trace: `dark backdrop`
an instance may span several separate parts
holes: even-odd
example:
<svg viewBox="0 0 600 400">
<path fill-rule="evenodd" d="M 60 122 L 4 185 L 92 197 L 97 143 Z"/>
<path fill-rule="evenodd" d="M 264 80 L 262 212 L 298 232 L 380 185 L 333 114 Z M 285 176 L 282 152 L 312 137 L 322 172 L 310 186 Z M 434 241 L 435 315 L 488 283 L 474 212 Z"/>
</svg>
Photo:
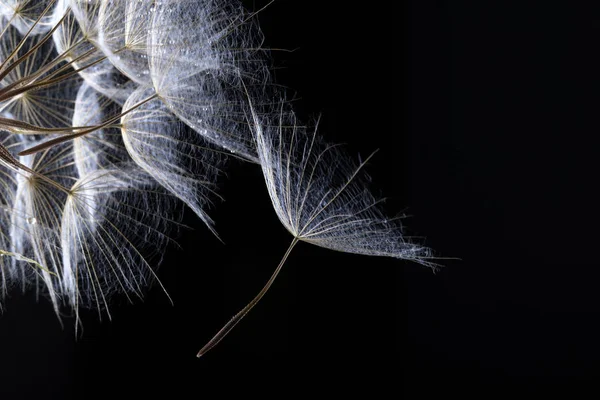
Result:
<svg viewBox="0 0 600 400">
<path fill-rule="evenodd" d="M 406 386 L 415 391 L 432 386 L 444 391 L 444 382 L 451 382 L 465 390 L 483 382 L 500 389 L 510 382 L 526 382 L 536 389 L 550 388 L 553 383 L 590 378 L 598 374 L 600 295 L 598 291 L 597 231 L 598 213 L 597 177 L 599 60 L 594 47 L 600 32 L 600 8 L 556 2 L 450 2 L 416 1 L 404 6 L 404 18 L 396 32 L 401 32 L 404 75 L 398 90 L 404 94 L 405 129 L 400 132 L 403 161 L 395 164 L 403 179 L 397 185 L 408 188 L 405 201 L 416 217 L 412 225 L 442 254 L 463 258 L 433 277 L 424 269 L 403 265 L 398 307 L 398 327 Z"/>
<path fill-rule="evenodd" d="M 596 374 L 600 358 L 596 250 L 597 195 L 595 165 L 598 143 L 598 64 L 596 45 L 600 32 L 600 9 L 547 2 L 454 2 L 434 1 L 374 2 L 353 6 L 347 1 L 276 1 L 259 14 L 268 47 L 295 51 L 273 51 L 276 80 L 300 97 L 295 107 L 305 120 L 321 114 L 321 133 L 331 141 L 347 143 L 348 151 L 365 156 L 380 148 L 369 167 L 375 190 L 389 198 L 385 205 L 391 215 L 402 211 L 412 216 L 405 221 L 410 233 L 419 236 L 442 257 L 460 257 L 461 261 L 443 260 L 444 268 L 436 274 L 421 266 L 396 260 L 348 255 L 299 244 L 269 294 L 217 348 L 198 361 L 195 352 L 263 286 L 292 239 L 273 214 L 258 167 L 234 162 L 220 185 L 225 200 L 210 211 L 224 244 L 219 243 L 189 212 L 184 219 L 194 228 L 179 236 L 180 249 L 170 249 L 158 273 L 176 303 L 173 308 L 158 287 L 150 290 L 144 303 L 117 303 L 112 307 L 113 320 L 98 322 L 94 312 L 84 313 L 84 333 L 75 341 L 71 319 L 61 328 L 46 300 L 36 303 L 33 294 L 12 293 L 0 318 L 0 368 L 3 386 L 60 398 L 113 388 L 117 381 L 133 392 L 165 388 L 178 394 L 191 387 L 198 397 L 215 374 L 235 385 L 238 372 L 263 374 L 260 383 L 268 393 L 273 370 L 295 381 L 291 388 L 312 387 L 315 382 L 340 382 L 329 387 L 346 388 L 376 378 L 371 390 L 391 382 L 397 391 L 445 390 L 449 381 L 461 388 L 487 383 L 502 385 L 510 381 L 544 382 L 554 376 L 580 378 Z M 267 1 L 248 2 L 249 9 L 260 9 Z"/>
</svg>

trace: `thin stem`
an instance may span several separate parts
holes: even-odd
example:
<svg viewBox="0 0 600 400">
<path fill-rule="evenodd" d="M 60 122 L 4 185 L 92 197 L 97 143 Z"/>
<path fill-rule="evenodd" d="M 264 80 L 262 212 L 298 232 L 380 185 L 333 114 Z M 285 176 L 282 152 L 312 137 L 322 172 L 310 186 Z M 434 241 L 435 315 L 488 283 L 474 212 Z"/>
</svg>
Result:
<svg viewBox="0 0 600 400">
<path fill-rule="evenodd" d="M 2 91 L 0 95 L 0 102 L 10 98 L 29 91 L 53 85 L 71 77 L 72 76 L 76 76 L 79 72 L 96 64 L 104 60 L 105 56 L 83 67 L 69 72 L 52 79 L 47 78 L 41 82 L 28 84 L 25 86 L 6 92 Z M 63 66 L 59 70 L 68 69 L 67 66 Z M 53 73 L 52 72 L 51 76 L 55 76 L 55 74 L 59 72 L 57 71 Z M 92 53 L 96 50 L 91 50 L 86 53 Z M 69 62 L 72 63 L 73 61 Z"/>
<path fill-rule="evenodd" d="M 278 275 L 292 250 L 299 240 L 296 236 L 284 255 L 275 271 L 265 285 L 253 300 L 251 301 L 228 322 L 198 353 L 196 357 L 201 357 L 218 344 L 248 313 L 262 298 L 269 289 Z"/>
<path fill-rule="evenodd" d="M 8 66 L 5 70 L 0 73 L 0 80 L 4 79 L 7 75 L 25 60 L 31 56 L 39 48 L 52 37 L 52 34 L 56 31 L 59 26 L 65 19 L 70 9 L 68 8 L 63 16 L 47 34 L 35 45 L 25 54 L 17 59 L 17 60 Z"/>
<path fill-rule="evenodd" d="M 0 143 L 0 163 L 3 162 L 8 166 L 13 168 L 15 170 L 22 170 L 27 172 L 39 178 L 49 184 L 66 193 L 70 193 L 68 189 L 46 176 L 28 167 L 20 162 L 15 158 L 12 155 L 4 145 Z"/>
<path fill-rule="evenodd" d="M 23 46 L 25 44 L 31 33 L 41 20 L 48 12 L 56 0 L 52 0 L 38 17 L 31 27 L 21 39 L 17 46 L 13 49 L 10 55 L 4 60 L 0 66 L 0 70 L 4 69 L 9 61 L 14 57 Z"/>
<path fill-rule="evenodd" d="M 85 129 L 92 128 L 92 126 L 76 126 L 70 127 L 50 128 L 46 128 L 20 121 L 9 118 L 0 117 L 0 130 L 5 130 L 13 133 L 28 134 L 37 134 L 60 133 L 69 133 L 73 131 Z"/>
<path fill-rule="evenodd" d="M 33 154 L 59 144 L 88 134 L 111 125 L 115 123 L 119 119 L 150 101 L 158 97 L 159 95 L 155 94 L 141 101 L 130 108 L 128 110 L 110 118 L 106 121 L 99 125 L 90 127 L 80 132 L 70 134 L 54 138 L 45 142 L 22 151 L 17 155 L 21 156 Z"/>
</svg>

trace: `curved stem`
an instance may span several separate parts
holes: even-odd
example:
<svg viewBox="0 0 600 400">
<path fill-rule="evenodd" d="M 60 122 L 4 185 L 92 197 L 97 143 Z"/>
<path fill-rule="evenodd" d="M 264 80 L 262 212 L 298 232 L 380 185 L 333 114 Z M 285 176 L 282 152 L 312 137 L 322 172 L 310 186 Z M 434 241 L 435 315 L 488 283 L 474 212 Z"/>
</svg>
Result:
<svg viewBox="0 0 600 400">
<path fill-rule="evenodd" d="M 241 320 L 262 298 L 269 289 L 278 275 L 292 250 L 298 242 L 298 238 L 295 237 L 284 255 L 275 271 L 265 285 L 253 300 L 252 300 L 227 323 L 223 327 L 198 353 L 196 357 L 201 357 L 218 344 Z"/>
</svg>

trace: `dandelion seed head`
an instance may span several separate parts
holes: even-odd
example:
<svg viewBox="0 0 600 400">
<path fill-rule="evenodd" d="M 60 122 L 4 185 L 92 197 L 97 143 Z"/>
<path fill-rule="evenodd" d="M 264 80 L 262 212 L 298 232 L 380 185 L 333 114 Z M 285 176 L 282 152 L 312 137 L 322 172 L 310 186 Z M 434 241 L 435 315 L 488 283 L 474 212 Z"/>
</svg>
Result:
<svg viewBox="0 0 600 400">
<path fill-rule="evenodd" d="M 297 122 L 292 112 L 277 110 L 272 101 L 280 92 L 270 80 L 263 39 L 254 14 L 247 13 L 238 0 L 118 0 L 9 0 L 0 2 L 0 288 L 5 295 L 10 287 L 32 288 L 49 299 L 58 315 L 70 308 L 78 325 L 80 308 L 89 307 L 110 315 L 110 297 L 142 298 L 146 289 L 157 280 L 155 270 L 181 224 L 181 206 L 189 207 L 215 235 L 216 231 L 208 210 L 218 197 L 216 183 L 229 156 L 260 164 L 276 215 L 294 238 L 293 246 L 299 240 L 337 251 L 409 259 L 429 266 L 429 250 L 408 240 L 399 219 L 388 218 L 368 188 L 371 179 L 362 170 L 368 159 L 355 164 L 339 146 L 328 144 L 313 131 Z"/>
</svg>

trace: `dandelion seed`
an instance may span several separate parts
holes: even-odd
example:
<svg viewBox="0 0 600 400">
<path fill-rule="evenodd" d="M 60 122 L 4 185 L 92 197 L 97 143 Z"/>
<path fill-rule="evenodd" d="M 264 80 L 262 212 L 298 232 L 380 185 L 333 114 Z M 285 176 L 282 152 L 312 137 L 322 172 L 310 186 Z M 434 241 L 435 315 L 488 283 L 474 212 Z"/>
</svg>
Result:
<svg viewBox="0 0 600 400">
<path fill-rule="evenodd" d="M 85 81 L 80 87 L 76 98 L 72 126 L 95 126 L 102 127 L 93 131 L 93 134 L 81 136 L 73 140 L 74 161 L 80 178 L 99 169 L 118 169 L 120 164 L 130 161 L 118 128 L 109 126 L 103 127 L 103 122 L 112 116 L 120 114 L 121 106 L 98 92 Z"/>
<path fill-rule="evenodd" d="M 203 209 L 210 203 L 209 194 L 215 194 L 214 182 L 220 171 L 224 158 L 219 151 L 175 117 L 159 99 L 154 99 L 124 116 L 121 121 L 121 129 L 126 148 L 134 161 L 164 187 L 187 204 L 207 225 L 212 230 L 213 222 Z M 142 87 L 132 94 L 125 104 L 124 109 L 130 108 L 141 101 L 152 96 L 153 90 Z"/>
<path fill-rule="evenodd" d="M 15 61 L 6 65 L 2 73 L 3 77 L 0 81 L 0 87 L 16 93 L 0 103 L 0 115 L 7 118 L 15 118 L 33 125 L 46 128 L 52 128 L 69 126 L 71 122 L 75 97 L 80 82 L 78 77 L 74 76 L 52 85 L 33 91 L 20 90 L 32 84 L 40 83 L 52 76 L 53 72 L 57 71 L 59 67 L 50 65 L 54 53 L 52 41 L 42 36 L 35 36 L 25 42 L 16 54 L 15 59 L 26 58 L 20 62 Z M 7 60 L 23 38 L 14 28 L 9 27 L 0 39 L 0 60 Z"/>
<path fill-rule="evenodd" d="M 68 192 L 66 188 L 71 186 L 74 170 L 67 147 L 62 146 L 38 155 L 20 157 L 19 161 L 24 167 L 17 171 L 17 185 L 10 225 L 10 235 L 13 247 L 10 251 L 28 256 L 47 268 L 40 273 L 56 312 L 59 312 L 59 293 L 56 288 L 56 283 L 50 272 L 59 275 L 62 255 L 60 247 L 60 222 L 63 205 L 66 199 Z M 27 143 L 33 139 L 22 137 L 20 143 Z M 41 282 L 35 285 L 40 287 Z M 36 275 L 35 280 L 39 281 Z"/>
<path fill-rule="evenodd" d="M 102 2 L 98 12 L 98 24 L 99 34 L 98 43 L 102 51 L 117 69 L 134 82 L 146 86 L 151 85 L 147 48 L 148 36 L 151 29 L 154 1 L 139 2 L 131 0 L 123 0 L 116 2 Z"/>
<path fill-rule="evenodd" d="M 170 240 L 167 234 L 178 221 L 170 219 L 174 199 L 159 188 L 152 178 L 133 165 L 116 170 L 98 170 L 82 177 L 74 183 L 65 202 L 61 220 L 61 247 L 63 252 L 60 287 L 78 316 L 79 306 L 91 307 L 108 312 L 108 298 L 117 292 L 128 296 L 132 294 L 141 299 L 143 290 L 155 276 L 150 261 L 161 254 Z"/>
<path fill-rule="evenodd" d="M 156 5 L 148 44 L 150 72 L 155 91 L 173 113 L 207 140 L 253 162 L 258 162 L 254 142 L 245 120 L 247 105 L 244 95 L 242 80 L 262 85 L 266 79 L 265 66 L 254 43 L 259 43 L 258 32 L 249 15 L 235 2 L 225 2 L 184 0 L 180 1 L 166 1 Z"/>
<path fill-rule="evenodd" d="M 122 105 L 129 95 L 135 89 L 135 84 L 122 75 L 99 49 L 99 29 L 97 17 L 101 2 L 88 3 L 63 0 L 58 0 L 53 17 L 57 24 L 62 18 L 64 20 L 56 26 L 56 30 L 53 35 L 53 39 L 57 52 L 70 62 L 73 67 L 84 80 L 97 91 Z"/>
<path fill-rule="evenodd" d="M 261 121 L 256 113 L 252 112 L 252 118 L 260 162 L 268 192 L 275 211 L 280 221 L 293 237 L 292 242 L 272 276 L 256 297 L 228 322 L 198 353 L 199 358 L 218 344 L 264 296 L 275 280 L 292 250 L 299 241 L 338 251 L 375 256 L 386 256 L 409 260 L 433 267 L 430 250 L 410 242 L 403 234 L 399 219 L 390 220 L 385 217 L 379 207 L 379 203 L 365 186 L 367 179 L 363 169 L 370 157 L 358 165 L 353 164 L 338 146 L 325 144 L 316 134 L 316 128 L 311 135 L 304 126 L 297 126 L 294 114 L 281 111 L 279 122 L 273 123 Z"/>
<path fill-rule="evenodd" d="M 5 168 L 0 165 L 0 205 L 5 212 L 0 214 L 0 248 L 6 251 L 12 247 L 10 232 L 12 211 L 16 194 L 17 183 L 16 172 L 13 168 Z M 0 268 L 1 290 L 2 295 L 6 295 L 9 286 L 19 283 L 24 273 L 14 264 L 12 259 L 7 257 L 0 259 Z M 5 132 L 0 132 L 0 143 L 4 149 L 9 149 L 15 145 L 15 137 Z"/>
</svg>

